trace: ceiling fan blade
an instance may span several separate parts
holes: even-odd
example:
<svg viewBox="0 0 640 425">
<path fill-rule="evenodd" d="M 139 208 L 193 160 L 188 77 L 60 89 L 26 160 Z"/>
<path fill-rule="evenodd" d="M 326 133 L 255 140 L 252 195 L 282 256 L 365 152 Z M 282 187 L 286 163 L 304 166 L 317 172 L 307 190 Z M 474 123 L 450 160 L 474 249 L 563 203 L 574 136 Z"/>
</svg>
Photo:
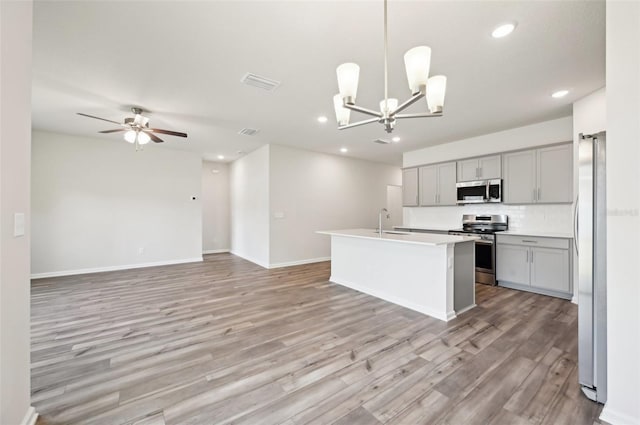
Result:
<svg viewBox="0 0 640 425">
<path fill-rule="evenodd" d="M 164 141 L 152 133 L 150 132 L 146 132 L 150 137 L 155 143 L 163 143 Z"/>
<path fill-rule="evenodd" d="M 116 129 L 110 130 L 99 131 L 99 133 L 110 133 L 121 132 L 127 130 L 124 128 L 120 129 Z"/>
<path fill-rule="evenodd" d="M 105 121 L 119 125 L 123 126 L 124 124 L 111 120 L 98 117 L 82 113 L 76 113 L 79 115 L 87 117 Z"/>
<path fill-rule="evenodd" d="M 147 129 L 149 130 L 145 129 L 145 131 L 151 131 L 157 133 L 170 135 L 182 137 L 187 137 L 187 133 L 173 131 L 160 129 L 152 128 Z"/>
</svg>

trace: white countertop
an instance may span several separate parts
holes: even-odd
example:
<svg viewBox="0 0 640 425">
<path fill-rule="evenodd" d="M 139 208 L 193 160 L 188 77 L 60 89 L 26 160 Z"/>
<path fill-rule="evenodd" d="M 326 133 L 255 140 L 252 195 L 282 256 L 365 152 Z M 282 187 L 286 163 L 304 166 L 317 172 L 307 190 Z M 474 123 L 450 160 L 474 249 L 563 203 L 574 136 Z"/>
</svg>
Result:
<svg viewBox="0 0 640 425">
<path fill-rule="evenodd" d="M 531 230 L 509 230 L 496 233 L 499 235 L 526 236 L 539 237 L 562 238 L 569 239 L 573 239 L 573 235 L 571 233 L 555 232 L 550 232 Z"/>
<path fill-rule="evenodd" d="M 345 229 L 341 230 L 318 231 L 315 233 L 335 236 L 339 236 L 396 242 L 412 244 L 427 245 L 434 246 L 452 244 L 471 241 L 478 239 L 477 237 L 459 236 L 437 234 L 421 233 L 416 233 L 402 232 L 402 234 L 384 233 L 381 236 L 375 229 Z"/>
</svg>

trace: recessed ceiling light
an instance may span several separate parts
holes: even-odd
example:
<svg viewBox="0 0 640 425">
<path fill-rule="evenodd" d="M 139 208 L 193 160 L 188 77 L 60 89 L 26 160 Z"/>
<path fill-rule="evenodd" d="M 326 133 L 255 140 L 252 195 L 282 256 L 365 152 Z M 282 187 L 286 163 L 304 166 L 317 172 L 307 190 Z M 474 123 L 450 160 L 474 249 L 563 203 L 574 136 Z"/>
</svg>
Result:
<svg viewBox="0 0 640 425">
<path fill-rule="evenodd" d="M 551 96 L 554 98 L 561 98 L 567 95 L 570 92 L 567 90 L 561 90 L 554 92 Z"/>
<path fill-rule="evenodd" d="M 396 143 L 400 142 L 401 138 L 397 136 L 396 136 L 392 138 L 392 140 L 395 144 Z"/>
<path fill-rule="evenodd" d="M 493 38 L 501 38 L 506 36 L 512 33 L 516 27 L 516 23 L 515 22 L 511 22 L 509 23 L 501 24 L 501 25 L 495 28 L 491 34 Z"/>
<path fill-rule="evenodd" d="M 326 123 L 328 120 L 329 119 L 325 116 L 319 116 L 317 119 L 318 122 L 322 123 Z"/>
<path fill-rule="evenodd" d="M 225 158 L 224 155 L 219 155 L 217 157 L 219 160 L 223 160 Z"/>
<path fill-rule="evenodd" d="M 344 147 L 340 149 L 340 152 L 345 153 L 349 152 L 348 151 L 348 149 Z"/>
</svg>

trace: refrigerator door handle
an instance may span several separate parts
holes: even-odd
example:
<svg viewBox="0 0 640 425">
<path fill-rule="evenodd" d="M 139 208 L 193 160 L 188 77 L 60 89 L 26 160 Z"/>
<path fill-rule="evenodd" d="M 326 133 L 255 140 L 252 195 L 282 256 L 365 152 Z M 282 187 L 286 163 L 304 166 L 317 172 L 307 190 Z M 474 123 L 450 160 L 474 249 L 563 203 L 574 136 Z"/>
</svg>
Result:
<svg viewBox="0 0 640 425">
<path fill-rule="evenodd" d="M 579 196 L 576 196 L 576 199 L 574 207 L 573 222 L 573 232 L 574 236 L 573 240 L 576 253 L 577 256 L 579 256 L 578 241 L 578 206 Z"/>
</svg>

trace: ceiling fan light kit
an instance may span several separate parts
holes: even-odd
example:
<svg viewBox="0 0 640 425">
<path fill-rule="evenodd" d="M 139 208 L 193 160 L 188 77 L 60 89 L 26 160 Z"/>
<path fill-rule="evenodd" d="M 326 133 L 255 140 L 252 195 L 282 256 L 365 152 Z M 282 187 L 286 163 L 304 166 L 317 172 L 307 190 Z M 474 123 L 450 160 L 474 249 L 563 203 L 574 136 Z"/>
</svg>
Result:
<svg viewBox="0 0 640 425">
<path fill-rule="evenodd" d="M 123 136 L 125 141 L 135 145 L 137 150 L 151 141 L 158 143 L 165 142 L 153 133 L 164 134 L 187 138 L 186 133 L 154 128 L 149 128 L 149 118 L 142 115 L 143 111 L 141 108 L 133 107 L 131 109 L 135 116 L 125 118 L 123 123 L 82 113 L 76 113 L 79 115 L 113 123 L 122 127 L 117 129 L 99 131 L 99 133 L 104 133 L 125 132 Z"/>
<path fill-rule="evenodd" d="M 388 97 L 387 34 L 387 0 L 384 0 L 384 89 L 385 97 L 380 103 L 380 112 L 355 105 L 358 86 L 360 67 L 354 63 L 345 63 L 338 66 L 336 70 L 339 90 L 339 94 L 333 97 L 335 111 L 339 130 L 350 128 L 376 122 L 383 124 L 386 132 L 391 133 L 395 126 L 397 119 L 412 118 L 441 117 L 443 113 L 444 100 L 446 89 L 446 77 L 442 75 L 429 77 L 431 54 L 431 49 L 427 46 L 418 46 L 408 50 L 404 56 L 405 67 L 408 82 L 412 95 L 409 99 L 398 105 L 398 99 Z M 400 114 L 403 110 L 419 100 L 426 97 L 429 113 Z M 350 114 L 351 110 L 375 117 L 356 122 L 350 124 Z"/>
</svg>

